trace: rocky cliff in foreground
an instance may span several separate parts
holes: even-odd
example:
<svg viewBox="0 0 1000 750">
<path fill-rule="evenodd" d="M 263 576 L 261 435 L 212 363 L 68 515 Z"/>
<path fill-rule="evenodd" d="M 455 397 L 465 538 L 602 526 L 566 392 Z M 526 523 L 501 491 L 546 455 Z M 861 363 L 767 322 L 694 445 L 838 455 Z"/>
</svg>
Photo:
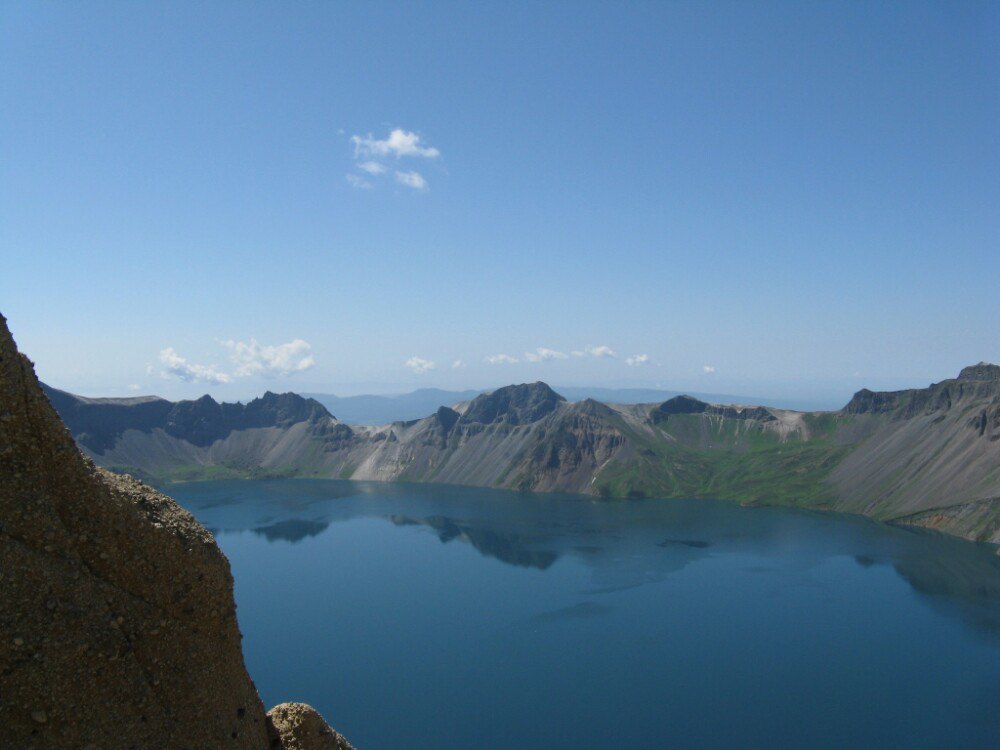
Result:
<svg viewBox="0 0 1000 750">
<path fill-rule="evenodd" d="M 0 315 L 0 729 L 2 746 L 25 750 L 63 748 L 225 748 L 306 750 L 350 747 L 314 710 L 301 704 L 282 704 L 267 715 L 243 663 L 229 565 L 210 534 L 189 514 L 164 495 L 135 480 L 99 469 L 83 457 L 42 391 L 29 361 L 18 353 L 5 321 Z"/>
</svg>

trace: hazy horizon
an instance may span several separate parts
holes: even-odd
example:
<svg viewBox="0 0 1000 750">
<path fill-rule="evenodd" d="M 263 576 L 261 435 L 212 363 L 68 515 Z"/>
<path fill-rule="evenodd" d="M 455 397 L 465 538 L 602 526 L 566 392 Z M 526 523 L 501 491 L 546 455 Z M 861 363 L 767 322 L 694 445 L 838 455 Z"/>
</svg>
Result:
<svg viewBox="0 0 1000 750">
<path fill-rule="evenodd" d="M 878 382 L 838 383 L 799 383 L 783 390 L 753 391 L 753 384 L 744 384 L 747 388 L 731 390 L 721 388 L 707 389 L 697 386 L 673 386 L 668 383 L 617 386 L 561 383 L 542 380 L 559 393 L 567 390 L 600 392 L 659 391 L 666 393 L 684 393 L 701 397 L 718 396 L 721 401 L 773 406 L 797 410 L 818 411 L 837 410 L 844 406 L 856 392 L 863 388 L 886 391 L 922 388 L 948 378 L 939 378 L 934 381 L 921 382 L 898 379 Z M 259 384 L 245 383 L 223 387 L 200 383 L 184 383 L 181 388 L 164 381 L 167 387 L 145 391 L 128 388 L 104 388 L 99 386 L 77 390 L 42 380 L 52 387 L 88 398 L 157 396 L 174 400 L 197 399 L 206 394 L 221 402 L 247 402 L 269 391 L 280 393 L 291 391 L 305 396 L 323 395 L 339 398 L 378 397 L 393 398 L 404 397 L 426 390 L 449 393 L 488 392 L 504 386 L 526 382 L 517 380 L 458 388 L 441 388 L 430 385 L 413 387 L 403 384 L 367 387 L 363 384 L 347 384 L 339 389 L 298 387 L 305 381 L 285 380 L 271 380 Z"/>
</svg>

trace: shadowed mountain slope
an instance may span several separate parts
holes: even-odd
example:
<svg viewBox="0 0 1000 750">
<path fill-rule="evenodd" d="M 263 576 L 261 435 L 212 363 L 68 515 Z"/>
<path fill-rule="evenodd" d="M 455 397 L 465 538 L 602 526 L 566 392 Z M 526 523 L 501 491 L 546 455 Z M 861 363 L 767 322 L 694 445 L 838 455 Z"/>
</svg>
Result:
<svg viewBox="0 0 1000 750">
<path fill-rule="evenodd" d="M 112 446 L 128 429 L 149 433 L 159 428 L 172 437 L 182 438 L 196 445 L 205 446 L 222 439 L 235 431 L 255 428 L 288 427 L 298 422 L 315 422 L 332 416 L 321 403 L 292 393 L 276 394 L 269 391 L 248 403 L 218 403 L 208 395 L 192 401 L 170 402 L 157 397 L 121 398 L 83 398 L 42 384 L 42 389 L 80 444 L 95 451 L 103 451 Z"/>
</svg>

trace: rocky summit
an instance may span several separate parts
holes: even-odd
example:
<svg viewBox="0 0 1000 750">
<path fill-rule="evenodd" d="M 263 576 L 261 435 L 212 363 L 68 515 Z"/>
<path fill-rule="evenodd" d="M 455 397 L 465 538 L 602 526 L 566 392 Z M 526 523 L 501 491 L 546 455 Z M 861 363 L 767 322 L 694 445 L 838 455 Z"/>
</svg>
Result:
<svg viewBox="0 0 1000 750">
<path fill-rule="evenodd" d="M 243 663 L 229 564 L 209 532 L 168 497 L 135 480 L 100 469 L 82 455 L 40 387 L 30 362 L 18 352 L 4 319 L 0 315 L 0 723 L 3 746 L 23 750 L 63 748 L 291 749 L 348 748 L 347 743 L 308 706 L 284 704 L 268 716 Z M 139 400 L 134 406 L 143 411 L 151 401 Z"/>
<path fill-rule="evenodd" d="M 506 386 L 489 393 L 479 395 L 471 401 L 461 420 L 467 423 L 524 425 L 534 422 L 552 413 L 565 398 L 561 396 L 545 383 L 537 383 Z"/>
</svg>

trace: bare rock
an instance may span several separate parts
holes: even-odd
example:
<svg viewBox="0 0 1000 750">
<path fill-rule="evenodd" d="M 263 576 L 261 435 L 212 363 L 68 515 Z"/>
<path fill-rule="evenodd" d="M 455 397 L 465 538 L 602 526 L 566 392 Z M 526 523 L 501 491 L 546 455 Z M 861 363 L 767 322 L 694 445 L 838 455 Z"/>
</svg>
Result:
<svg viewBox="0 0 1000 750">
<path fill-rule="evenodd" d="M 331 728 L 320 714 L 311 706 L 301 703 L 290 702 L 280 704 L 271 709 L 267 715 L 269 721 L 273 747 L 280 747 L 284 750 L 355 750 L 345 738 Z"/>
</svg>

